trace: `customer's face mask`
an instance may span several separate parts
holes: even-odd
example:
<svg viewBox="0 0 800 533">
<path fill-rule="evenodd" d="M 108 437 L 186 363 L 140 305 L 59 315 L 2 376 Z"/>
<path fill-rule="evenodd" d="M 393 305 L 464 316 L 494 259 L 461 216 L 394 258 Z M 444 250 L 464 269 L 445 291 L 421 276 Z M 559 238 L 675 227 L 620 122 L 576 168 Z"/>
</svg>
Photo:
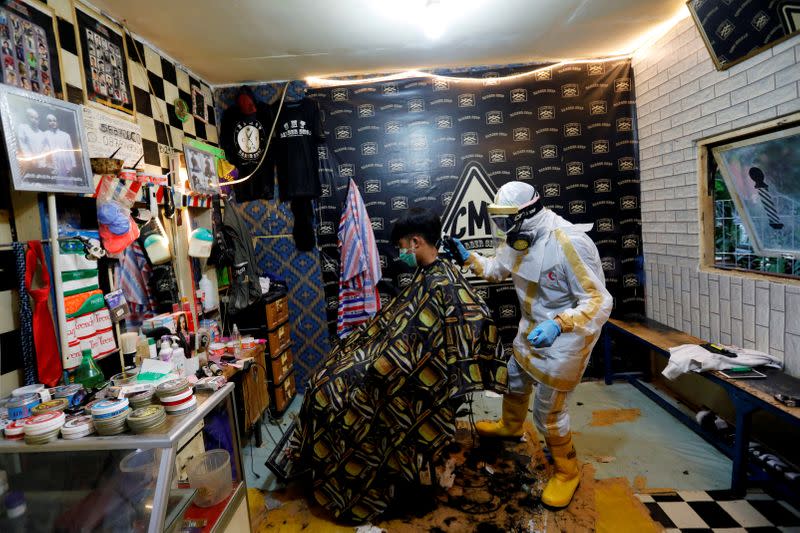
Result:
<svg viewBox="0 0 800 533">
<path fill-rule="evenodd" d="M 412 268 L 417 268 L 417 261 L 415 253 L 415 248 L 412 241 L 408 241 L 408 247 L 401 247 L 399 250 L 399 254 L 398 259 L 407 265 Z"/>
</svg>

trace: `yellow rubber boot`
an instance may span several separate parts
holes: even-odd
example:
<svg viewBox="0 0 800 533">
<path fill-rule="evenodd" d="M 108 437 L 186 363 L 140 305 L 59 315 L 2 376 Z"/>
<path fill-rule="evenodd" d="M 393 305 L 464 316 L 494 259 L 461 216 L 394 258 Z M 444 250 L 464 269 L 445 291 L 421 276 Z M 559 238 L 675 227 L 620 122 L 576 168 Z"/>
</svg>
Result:
<svg viewBox="0 0 800 533">
<path fill-rule="evenodd" d="M 507 394 L 503 396 L 502 413 L 501 419 L 497 421 L 480 421 L 476 423 L 476 429 L 479 435 L 483 437 L 491 437 L 504 438 L 521 437 L 523 433 L 523 423 L 527 415 L 530 399 L 530 394 Z"/>
<path fill-rule="evenodd" d="M 570 432 L 564 437 L 546 437 L 547 444 L 555 464 L 555 474 L 549 479 L 541 497 L 542 503 L 553 508 L 562 508 L 568 506 L 572 499 L 580 481 L 580 471 L 576 457 L 576 453 L 572 441 Z"/>
</svg>

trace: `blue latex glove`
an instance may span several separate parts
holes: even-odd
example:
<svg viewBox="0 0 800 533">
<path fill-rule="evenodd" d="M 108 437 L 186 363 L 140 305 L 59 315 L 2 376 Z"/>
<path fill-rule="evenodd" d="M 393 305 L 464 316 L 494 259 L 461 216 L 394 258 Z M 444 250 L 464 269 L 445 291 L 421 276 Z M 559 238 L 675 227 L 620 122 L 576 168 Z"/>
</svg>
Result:
<svg viewBox="0 0 800 533">
<path fill-rule="evenodd" d="M 535 327 L 533 331 L 529 334 L 527 338 L 531 345 L 538 348 L 551 346 L 555 340 L 561 333 L 561 329 L 558 323 L 554 320 L 546 320 Z"/>
<path fill-rule="evenodd" d="M 452 237 L 452 240 L 456 247 L 460 259 L 462 264 L 469 258 L 470 254 L 463 245 L 458 238 Z"/>
</svg>

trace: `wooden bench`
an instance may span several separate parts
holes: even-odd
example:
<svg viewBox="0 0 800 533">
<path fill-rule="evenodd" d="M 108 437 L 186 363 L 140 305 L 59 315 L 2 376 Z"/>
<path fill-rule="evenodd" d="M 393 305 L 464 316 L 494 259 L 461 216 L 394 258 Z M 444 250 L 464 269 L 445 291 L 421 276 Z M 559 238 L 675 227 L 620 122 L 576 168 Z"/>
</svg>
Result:
<svg viewBox="0 0 800 533">
<path fill-rule="evenodd" d="M 642 321 L 625 321 L 611 318 L 603 329 L 603 342 L 606 385 L 617 379 L 625 379 L 729 457 L 732 461 L 731 491 L 739 496 L 746 492 L 749 470 L 755 470 L 748 465 L 748 447 L 750 440 L 752 414 L 758 410 L 771 412 L 793 425 L 800 425 L 800 407 L 789 407 L 777 401 L 773 396 L 778 393 L 800 396 L 800 381 L 776 369 L 758 369 L 768 375 L 766 379 L 737 380 L 728 378 L 716 371 L 706 372 L 697 374 L 722 387 L 729 396 L 735 411 L 735 435 L 733 447 L 721 442 L 719 438 L 705 430 L 690 416 L 640 381 L 641 372 L 614 373 L 612 361 L 612 336 L 618 335 L 639 343 L 669 359 L 669 348 L 684 344 L 702 344 L 708 342 L 649 319 Z"/>
</svg>

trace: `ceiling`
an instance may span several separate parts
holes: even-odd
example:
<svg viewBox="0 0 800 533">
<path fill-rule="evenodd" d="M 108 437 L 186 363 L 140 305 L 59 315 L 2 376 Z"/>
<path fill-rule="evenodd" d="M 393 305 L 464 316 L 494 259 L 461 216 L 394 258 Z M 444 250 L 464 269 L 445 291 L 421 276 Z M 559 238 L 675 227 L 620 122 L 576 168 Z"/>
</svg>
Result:
<svg viewBox="0 0 800 533">
<path fill-rule="evenodd" d="M 518 63 L 607 56 L 632 51 L 648 32 L 656 31 L 685 10 L 685 0 L 440 0 L 435 9 L 425 5 L 433 0 L 135 0 L 92 0 L 92 4 L 165 52 L 211 84 L 233 84 L 246 81 L 288 80 L 316 76 L 386 72 L 418 68 Z M 427 37 L 424 26 L 425 20 L 441 20 L 442 35 L 436 39 Z M 438 7 L 441 19 L 430 18 Z"/>
</svg>

